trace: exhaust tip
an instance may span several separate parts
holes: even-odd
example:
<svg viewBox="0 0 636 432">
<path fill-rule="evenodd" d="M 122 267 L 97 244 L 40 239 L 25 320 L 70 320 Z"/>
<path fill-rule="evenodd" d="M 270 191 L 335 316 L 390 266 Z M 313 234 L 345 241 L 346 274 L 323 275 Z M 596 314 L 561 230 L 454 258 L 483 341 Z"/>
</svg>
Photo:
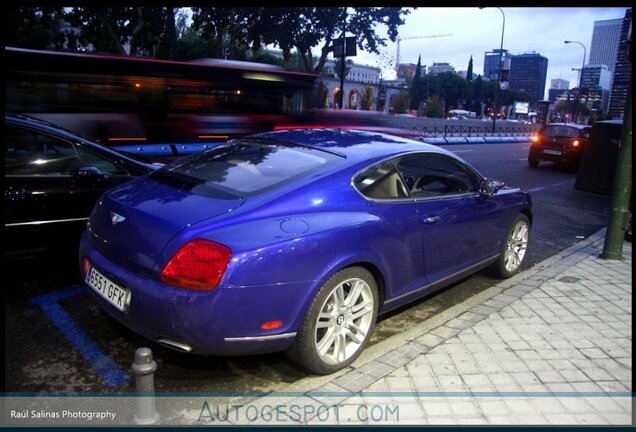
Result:
<svg viewBox="0 0 636 432">
<path fill-rule="evenodd" d="M 157 342 L 160 344 L 176 350 L 184 352 L 189 353 L 193 351 L 192 347 L 184 343 L 178 342 L 170 339 L 164 338 L 160 338 Z"/>
</svg>

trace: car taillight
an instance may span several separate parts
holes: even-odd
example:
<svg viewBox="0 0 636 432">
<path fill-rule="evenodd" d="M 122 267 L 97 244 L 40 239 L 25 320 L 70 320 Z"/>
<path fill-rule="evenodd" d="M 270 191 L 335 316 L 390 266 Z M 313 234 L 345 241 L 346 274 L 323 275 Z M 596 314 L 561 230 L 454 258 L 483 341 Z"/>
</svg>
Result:
<svg viewBox="0 0 636 432">
<path fill-rule="evenodd" d="M 179 249 L 169 261 L 161 272 L 161 280 L 174 286 L 198 290 L 211 290 L 217 286 L 223 275 L 231 258 L 232 253 L 230 249 L 223 245 L 207 240 L 197 239 L 189 242 Z"/>
<path fill-rule="evenodd" d="M 532 143 L 538 143 L 540 140 L 540 136 L 537 134 L 532 137 Z"/>
<path fill-rule="evenodd" d="M 572 143 L 573 147 L 578 147 L 580 145 L 580 141 L 578 140 L 574 140 Z"/>
<path fill-rule="evenodd" d="M 83 258 L 82 263 L 82 276 L 85 277 L 88 273 L 90 267 L 90 263 L 87 258 Z"/>
</svg>

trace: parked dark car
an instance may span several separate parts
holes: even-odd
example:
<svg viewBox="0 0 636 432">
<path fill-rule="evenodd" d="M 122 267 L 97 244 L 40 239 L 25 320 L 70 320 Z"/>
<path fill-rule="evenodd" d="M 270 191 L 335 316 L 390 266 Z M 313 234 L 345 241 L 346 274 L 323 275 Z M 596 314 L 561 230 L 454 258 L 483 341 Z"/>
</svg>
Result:
<svg viewBox="0 0 636 432">
<path fill-rule="evenodd" d="M 550 161 L 562 163 L 574 167 L 578 167 L 581 161 L 585 147 L 590 137 L 591 126 L 578 125 L 570 123 L 566 124 L 562 123 L 551 123 L 542 127 L 538 134 L 534 136 L 531 145 L 528 156 L 528 162 L 531 167 L 537 167 L 541 161 Z"/>
<path fill-rule="evenodd" d="M 145 174 L 157 167 L 131 158 L 101 146 L 71 132 L 49 123 L 22 115 L 5 114 L 5 164 L 4 233 L 5 259 L 35 256 L 47 251 L 77 248 L 91 211 L 100 195 L 108 189 L 130 180 L 134 176 Z"/>
<path fill-rule="evenodd" d="M 95 207 L 80 246 L 80 260 L 85 283 L 104 310 L 119 321 L 150 340 L 183 352 L 219 355 L 253 354 L 287 350 L 292 358 L 309 370 L 321 374 L 334 372 L 351 363 L 366 345 L 378 316 L 489 266 L 498 276 L 508 277 L 518 272 L 527 250 L 532 218 L 530 196 L 524 191 L 488 180 L 451 152 L 412 140 L 378 133 L 332 129 L 298 129 L 247 136 L 172 164 L 106 193 Z"/>
</svg>

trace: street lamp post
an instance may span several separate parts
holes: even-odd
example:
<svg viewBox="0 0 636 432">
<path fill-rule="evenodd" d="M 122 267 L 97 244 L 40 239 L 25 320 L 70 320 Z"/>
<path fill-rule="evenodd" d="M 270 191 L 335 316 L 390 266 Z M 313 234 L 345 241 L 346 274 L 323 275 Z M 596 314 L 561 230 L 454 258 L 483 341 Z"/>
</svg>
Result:
<svg viewBox="0 0 636 432">
<path fill-rule="evenodd" d="M 579 74 L 579 81 L 578 85 L 579 89 L 579 94 L 577 98 L 577 102 L 575 106 L 575 112 L 572 114 L 576 115 L 576 121 L 578 124 L 578 114 L 577 116 L 579 101 L 582 96 L 582 76 L 585 64 L 586 54 L 586 48 L 584 44 L 578 41 L 565 40 L 564 43 L 567 44 L 573 43 L 578 44 L 583 47 L 583 59 L 581 68 Z"/>
<path fill-rule="evenodd" d="M 496 121 L 498 110 L 498 94 L 499 88 L 501 84 L 502 66 L 503 58 L 503 46 L 505 26 L 505 13 L 500 7 L 496 7 L 502 14 L 503 19 L 502 26 L 501 39 L 499 55 L 498 70 L 498 74 L 497 85 L 495 88 L 494 103 L 494 107 L 492 130 L 494 133 L 495 129 Z M 481 10 L 485 7 L 480 7 Z"/>
</svg>

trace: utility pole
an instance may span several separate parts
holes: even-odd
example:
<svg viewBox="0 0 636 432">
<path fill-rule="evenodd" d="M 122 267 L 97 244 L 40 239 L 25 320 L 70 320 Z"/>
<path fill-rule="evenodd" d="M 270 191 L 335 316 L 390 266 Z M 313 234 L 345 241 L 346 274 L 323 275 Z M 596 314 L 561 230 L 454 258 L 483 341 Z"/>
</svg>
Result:
<svg viewBox="0 0 636 432">
<path fill-rule="evenodd" d="M 575 109 L 573 115 L 573 120 L 575 123 L 579 123 L 578 118 L 578 108 L 579 102 L 582 97 L 583 92 L 582 89 L 582 82 L 583 74 L 585 66 L 586 54 L 586 48 L 584 44 L 578 41 L 567 40 L 563 42 L 566 44 L 570 44 L 572 43 L 580 45 L 583 49 L 583 60 L 581 68 L 579 71 L 579 78 L 578 93 L 576 101 Z M 576 68 L 572 68 L 572 70 L 576 70 Z"/>
<path fill-rule="evenodd" d="M 625 104 L 624 119 L 621 141 L 618 154 L 613 186 L 611 205 L 612 211 L 609 218 L 605 239 L 603 251 L 601 257 L 607 259 L 621 259 L 624 239 L 625 220 L 629 210 L 629 203 L 631 198 L 632 176 L 632 97 L 631 93 L 632 87 L 631 78 Z M 627 40 L 627 57 L 631 64 L 631 20 Z"/>
<path fill-rule="evenodd" d="M 345 108 L 344 107 L 344 78 L 345 72 L 346 50 L 346 46 L 345 31 L 343 28 L 342 37 L 342 53 L 341 60 L 340 83 L 340 100 L 339 104 L 341 109 Z M 346 26 L 346 21 L 345 24 Z"/>
<path fill-rule="evenodd" d="M 501 86 L 503 55 L 503 47 L 505 27 L 505 15 L 504 11 L 500 7 L 496 7 L 501 13 L 503 18 L 502 25 L 501 40 L 500 45 L 498 67 L 498 74 L 497 85 L 495 88 L 493 112 L 493 116 L 492 131 L 494 133 L 496 129 L 496 120 L 498 112 L 498 95 L 500 84 Z M 484 9 L 486 7 L 479 7 L 480 9 Z"/>
</svg>

